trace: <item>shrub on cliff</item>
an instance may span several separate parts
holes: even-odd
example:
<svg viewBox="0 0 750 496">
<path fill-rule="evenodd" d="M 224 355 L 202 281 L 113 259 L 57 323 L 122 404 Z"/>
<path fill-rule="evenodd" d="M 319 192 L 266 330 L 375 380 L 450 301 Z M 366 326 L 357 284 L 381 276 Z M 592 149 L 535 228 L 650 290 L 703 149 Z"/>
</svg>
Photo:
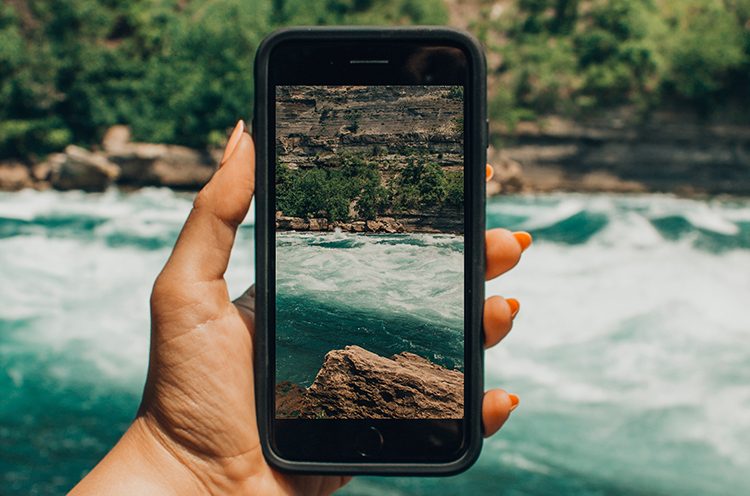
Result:
<svg viewBox="0 0 750 496">
<path fill-rule="evenodd" d="M 409 158 L 407 165 L 392 178 L 389 185 L 391 205 L 392 210 L 396 213 L 403 213 L 428 207 L 441 209 L 447 207 L 462 208 L 463 200 L 463 171 L 445 172 L 437 163 L 427 161 L 425 155 L 417 154 Z"/>
<path fill-rule="evenodd" d="M 276 160 L 276 211 L 281 210 L 285 216 L 308 218 L 325 215 L 329 221 L 372 220 L 378 215 L 407 213 L 430 208 L 446 208 L 461 209 L 463 201 L 463 171 L 446 172 L 436 163 L 427 161 L 426 156 L 413 154 L 405 167 L 399 170 L 385 186 L 380 166 L 375 162 L 366 160 L 363 154 L 343 152 L 324 166 L 319 166 L 306 170 L 292 169 Z M 350 219 L 350 207 L 355 208 L 356 216 Z"/>
</svg>

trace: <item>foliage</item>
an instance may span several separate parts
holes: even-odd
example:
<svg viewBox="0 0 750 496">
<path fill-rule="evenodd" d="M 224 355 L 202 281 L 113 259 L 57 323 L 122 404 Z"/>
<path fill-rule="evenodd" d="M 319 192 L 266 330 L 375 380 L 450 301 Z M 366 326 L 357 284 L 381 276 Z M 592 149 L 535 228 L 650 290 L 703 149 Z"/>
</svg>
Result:
<svg viewBox="0 0 750 496">
<path fill-rule="evenodd" d="M 387 184 L 377 162 L 366 160 L 364 154 L 355 154 L 344 152 L 328 163 L 307 169 L 292 169 L 277 160 L 276 167 L 276 208 L 288 216 L 308 218 L 325 216 L 330 221 L 363 220 L 374 220 L 377 215 L 396 214 L 427 208 L 450 208 L 461 209 L 463 204 L 463 173 L 459 171 L 444 172 L 436 163 L 427 161 L 424 155 L 411 154 L 406 166 L 396 172 Z M 354 206 L 356 215 L 350 219 L 350 206 Z"/>
<path fill-rule="evenodd" d="M 428 162 L 424 154 L 413 154 L 408 160 L 407 165 L 394 176 L 390 183 L 391 191 L 392 207 L 395 212 L 402 212 L 430 207 L 444 208 L 448 207 L 461 209 L 463 205 L 464 177 L 462 171 L 450 171 L 446 173 L 436 162 Z"/>
<path fill-rule="evenodd" d="M 110 0 L 20 0 L 0 4 L 0 157 L 38 157 L 70 144 L 89 145 L 99 142 L 109 125 L 130 124 L 135 140 L 182 144 L 194 147 L 220 143 L 239 118 L 250 118 L 253 99 L 253 57 L 260 40 L 275 27 L 292 24 L 445 24 L 447 12 L 440 0 L 173 0 L 137 0 L 117 3 Z"/>
<path fill-rule="evenodd" d="M 686 104 L 700 111 L 722 105 L 732 105 L 738 98 L 748 105 L 746 89 L 750 80 L 750 0 L 625 0 L 590 1 L 568 0 L 517 0 L 514 5 L 495 19 L 486 19 L 476 24 L 475 29 L 490 50 L 501 56 L 502 64 L 496 68 L 500 82 L 498 90 L 490 97 L 490 115 L 512 127 L 520 120 L 533 120 L 543 115 L 555 113 L 575 117 L 621 105 L 634 106 L 643 116 L 655 109 Z"/>
<path fill-rule="evenodd" d="M 278 26 L 301 24 L 445 24 L 449 18 L 442 0 L 135 0 L 123 3 L 106 0 L 16 0 L 0 4 L 0 157 L 40 158 L 71 143 L 90 145 L 97 143 L 111 124 L 130 124 L 135 140 L 184 144 L 195 147 L 221 143 L 238 118 L 249 118 L 253 99 L 252 68 L 254 53 L 262 37 Z M 713 108 L 730 108 L 747 120 L 750 97 L 750 0 L 517 0 L 500 12 L 495 1 L 482 0 L 486 15 L 472 27 L 491 53 L 492 71 L 498 82 L 490 95 L 490 117 L 510 125 L 553 113 L 574 117 L 625 104 L 645 115 L 657 108 L 690 106 L 707 116 Z M 374 184 L 364 201 L 367 211 L 377 195 Z M 351 115 L 350 130 L 358 131 L 357 116 Z M 460 98 L 457 88 L 445 98 Z"/>
</svg>

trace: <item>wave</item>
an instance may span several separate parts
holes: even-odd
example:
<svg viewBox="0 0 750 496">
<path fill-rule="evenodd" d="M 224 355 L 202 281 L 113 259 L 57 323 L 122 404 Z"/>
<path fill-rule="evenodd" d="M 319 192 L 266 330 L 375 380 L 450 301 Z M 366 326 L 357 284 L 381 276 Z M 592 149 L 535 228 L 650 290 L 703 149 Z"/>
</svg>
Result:
<svg viewBox="0 0 750 496">
<path fill-rule="evenodd" d="M 674 242 L 686 242 L 695 248 L 712 252 L 720 252 L 737 249 L 750 250 L 750 201 L 745 199 L 716 199 L 705 201 L 678 198 L 668 195 L 637 195 L 629 196 L 565 194 L 496 197 L 488 201 L 488 228 L 501 227 L 530 232 L 537 241 L 571 245 L 592 243 L 637 245 L 642 244 L 644 235 L 655 241 Z"/>
<path fill-rule="evenodd" d="M 341 494 L 616 494 L 745 495 L 750 484 L 750 280 L 750 201 L 739 199 L 692 200 L 663 195 L 591 195 L 563 194 L 508 197 L 488 201 L 488 226 L 530 230 L 535 239 L 516 268 L 487 284 L 487 293 L 517 298 L 522 304 L 510 335 L 486 354 L 486 386 L 502 388 L 521 397 L 521 403 L 499 435 L 489 439 L 475 468 L 459 476 L 440 480 L 405 478 L 359 478 Z M 131 193 L 109 191 L 103 194 L 44 192 L 0 193 L 0 411 L 0 443 L 8 456 L 0 457 L 0 477 L 12 493 L 63 494 L 104 455 L 135 415 L 146 372 L 149 336 L 149 293 L 192 206 L 192 197 L 158 188 Z M 310 336 L 321 323 L 334 321 L 360 338 L 409 346 L 448 359 L 456 350 L 437 351 L 429 342 L 454 333 L 462 294 L 450 281 L 457 273 L 454 265 L 430 262 L 439 253 L 449 260 L 462 258 L 456 240 L 449 237 L 374 238 L 367 236 L 310 233 L 288 241 L 290 262 L 279 307 L 306 320 Z M 254 279 L 253 220 L 250 216 L 240 230 L 226 277 L 231 296 L 239 296 Z M 328 274 L 302 284 L 305 268 Z M 386 278 L 396 260 L 408 261 L 405 268 Z M 365 324 L 361 327 L 342 320 L 343 313 Z M 399 280 L 390 292 L 379 283 Z M 297 346 L 296 334 L 289 333 L 288 347 Z"/>
<path fill-rule="evenodd" d="M 284 233 L 277 236 L 276 250 L 277 266 L 277 381 L 289 380 L 308 387 L 312 383 L 328 351 L 355 344 L 383 356 L 389 356 L 405 351 L 413 352 L 450 368 L 461 368 L 463 364 L 463 238 L 459 236 L 422 234 L 368 235 L 341 233 L 320 234 L 306 233 Z"/>
</svg>

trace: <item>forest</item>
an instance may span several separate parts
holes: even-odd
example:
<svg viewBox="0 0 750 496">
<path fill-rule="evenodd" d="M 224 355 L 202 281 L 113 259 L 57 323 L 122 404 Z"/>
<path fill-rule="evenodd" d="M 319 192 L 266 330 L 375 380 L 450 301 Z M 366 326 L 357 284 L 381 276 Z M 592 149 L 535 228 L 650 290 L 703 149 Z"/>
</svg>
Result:
<svg viewBox="0 0 750 496">
<path fill-rule="evenodd" d="M 71 144 L 94 146 L 112 124 L 128 124 L 136 141 L 181 144 L 196 148 L 220 145 L 238 118 L 252 115 L 253 89 L 252 70 L 254 53 L 261 39 L 275 28 L 288 25 L 379 24 L 446 24 L 450 16 L 442 0 L 142 0 L 123 2 L 112 0 L 9 0 L 0 5 L 0 159 L 17 158 L 32 163 Z M 579 119 L 617 106 L 629 106 L 640 119 L 657 109 L 691 109 L 708 120 L 718 115 L 733 122 L 748 123 L 750 99 L 750 0 L 520 0 L 471 2 L 482 10 L 470 28 L 486 46 L 490 73 L 490 118 L 511 129 L 519 122 L 553 114 Z"/>
</svg>

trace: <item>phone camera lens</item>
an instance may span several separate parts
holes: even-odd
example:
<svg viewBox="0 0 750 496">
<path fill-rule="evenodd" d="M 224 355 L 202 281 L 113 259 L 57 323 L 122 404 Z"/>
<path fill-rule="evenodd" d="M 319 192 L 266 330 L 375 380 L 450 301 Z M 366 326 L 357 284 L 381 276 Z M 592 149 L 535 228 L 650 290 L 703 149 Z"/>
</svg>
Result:
<svg viewBox="0 0 750 496">
<path fill-rule="evenodd" d="M 354 446 L 358 453 L 365 457 L 375 455 L 382 449 L 383 443 L 383 438 L 380 432 L 375 427 L 369 427 L 356 434 L 354 442 Z"/>
</svg>

